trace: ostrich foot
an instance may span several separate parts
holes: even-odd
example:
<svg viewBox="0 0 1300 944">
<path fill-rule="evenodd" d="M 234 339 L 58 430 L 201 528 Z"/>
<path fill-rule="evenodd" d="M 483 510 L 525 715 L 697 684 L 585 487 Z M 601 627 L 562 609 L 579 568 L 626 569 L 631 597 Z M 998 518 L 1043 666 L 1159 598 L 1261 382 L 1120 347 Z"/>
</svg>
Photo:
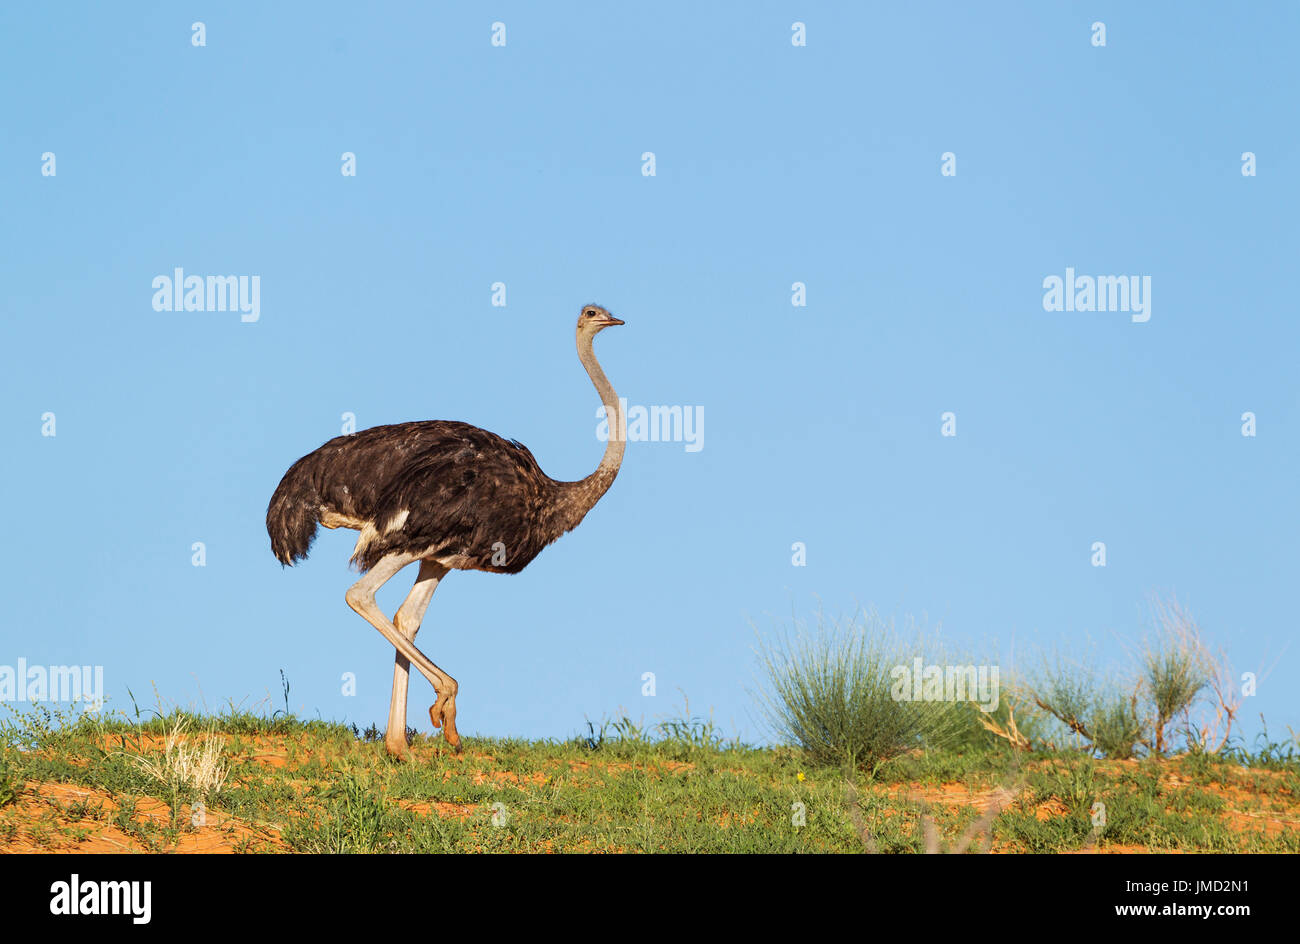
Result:
<svg viewBox="0 0 1300 944">
<path fill-rule="evenodd" d="M 404 732 L 386 734 L 384 742 L 386 753 L 395 760 L 401 761 L 409 759 L 410 752 Z"/>
<path fill-rule="evenodd" d="M 430 707 L 429 712 L 432 725 L 435 729 L 441 727 L 447 743 L 459 753 L 462 749 L 461 740 L 455 725 L 456 710 L 454 698 L 440 695 L 434 705 Z"/>
</svg>

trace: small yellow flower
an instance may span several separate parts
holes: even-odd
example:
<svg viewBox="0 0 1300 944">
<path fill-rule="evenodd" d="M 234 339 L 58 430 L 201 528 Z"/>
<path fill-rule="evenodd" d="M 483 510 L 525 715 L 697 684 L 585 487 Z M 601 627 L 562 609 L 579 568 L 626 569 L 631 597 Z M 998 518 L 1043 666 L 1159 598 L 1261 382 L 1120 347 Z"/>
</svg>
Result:
<svg viewBox="0 0 1300 944">
<path fill-rule="evenodd" d="M 802 782 L 806 779 L 804 772 L 797 772 L 797 778 L 798 782 Z"/>
</svg>

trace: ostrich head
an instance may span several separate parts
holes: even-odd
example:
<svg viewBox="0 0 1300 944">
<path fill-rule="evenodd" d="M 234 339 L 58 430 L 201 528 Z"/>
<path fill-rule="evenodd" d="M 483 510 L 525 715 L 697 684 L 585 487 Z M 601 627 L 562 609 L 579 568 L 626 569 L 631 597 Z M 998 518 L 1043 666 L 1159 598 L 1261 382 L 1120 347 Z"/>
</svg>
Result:
<svg viewBox="0 0 1300 944">
<path fill-rule="evenodd" d="M 605 309 L 596 305 L 587 305 L 582 308 L 578 319 L 577 328 L 579 336 L 593 337 L 598 332 L 609 326 L 624 325 L 623 321 L 613 316 Z"/>
</svg>

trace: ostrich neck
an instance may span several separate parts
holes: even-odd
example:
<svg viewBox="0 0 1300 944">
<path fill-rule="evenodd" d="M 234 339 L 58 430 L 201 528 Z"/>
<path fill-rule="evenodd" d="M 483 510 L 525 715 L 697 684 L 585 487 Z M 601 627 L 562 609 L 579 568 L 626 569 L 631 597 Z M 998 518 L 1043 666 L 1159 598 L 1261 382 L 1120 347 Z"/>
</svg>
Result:
<svg viewBox="0 0 1300 944">
<path fill-rule="evenodd" d="M 566 531 L 575 527 L 610 487 L 620 468 L 625 449 L 625 418 L 617 395 L 596 359 L 593 350 L 593 335 L 579 335 L 577 344 L 579 357 L 605 407 L 609 431 L 605 452 L 596 470 L 590 475 L 576 482 L 562 483 L 564 494 L 560 503 L 562 510 L 562 525 Z"/>
<path fill-rule="evenodd" d="M 582 481 L 590 481 L 603 473 L 608 475 L 607 487 L 619 470 L 625 449 L 625 419 L 622 414 L 619 398 L 595 357 L 593 347 L 593 336 L 584 336 L 578 342 L 579 357 L 605 407 L 610 430 L 605 452 L 596 472 Z"/>
</svg>

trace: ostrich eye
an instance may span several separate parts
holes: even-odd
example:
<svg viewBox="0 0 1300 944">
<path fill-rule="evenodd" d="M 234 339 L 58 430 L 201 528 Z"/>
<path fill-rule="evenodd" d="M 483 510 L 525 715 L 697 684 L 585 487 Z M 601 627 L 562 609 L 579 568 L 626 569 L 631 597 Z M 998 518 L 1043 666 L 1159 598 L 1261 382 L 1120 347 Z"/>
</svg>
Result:
<svg viewBox="0 0 1300 944">
<path fill-rule="evenodd" d="M 595 313 L 596 314 L 594 310 L 590 310 L 586 312 L 586 317 L 591 318 L 591 317 L 595 317 Z"/>
</svg>

